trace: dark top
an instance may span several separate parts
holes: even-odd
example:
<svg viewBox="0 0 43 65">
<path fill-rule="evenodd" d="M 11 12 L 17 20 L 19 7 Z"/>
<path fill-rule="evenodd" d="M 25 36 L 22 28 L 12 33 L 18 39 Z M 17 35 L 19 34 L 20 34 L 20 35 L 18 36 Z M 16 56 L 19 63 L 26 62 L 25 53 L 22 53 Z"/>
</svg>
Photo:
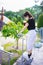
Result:
<svg viewBox="0 0 43 65">
<path fill-rule="evenodd" d="M 32 17 L 32 19 L 30 19 L 27 21 L 29 24 L 27 28 L 28 30 L 32 30 L 35 29 L 35 21 Z M 26 24 L 25 22 L 24 25 Z"/>
</svg>

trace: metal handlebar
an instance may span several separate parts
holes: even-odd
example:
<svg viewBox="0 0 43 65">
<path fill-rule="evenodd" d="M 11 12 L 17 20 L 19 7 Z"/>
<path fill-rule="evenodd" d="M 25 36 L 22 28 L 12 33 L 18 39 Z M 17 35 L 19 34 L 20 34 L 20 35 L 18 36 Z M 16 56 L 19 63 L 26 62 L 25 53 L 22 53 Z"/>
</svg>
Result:
<svg viewBox="0 0 43 65">
<path fill-rule="evenodd" d="M 23 34 L 21 33 L 16 36 L 20 37 L 18 38 L 23 37 Z"/>
</svg>

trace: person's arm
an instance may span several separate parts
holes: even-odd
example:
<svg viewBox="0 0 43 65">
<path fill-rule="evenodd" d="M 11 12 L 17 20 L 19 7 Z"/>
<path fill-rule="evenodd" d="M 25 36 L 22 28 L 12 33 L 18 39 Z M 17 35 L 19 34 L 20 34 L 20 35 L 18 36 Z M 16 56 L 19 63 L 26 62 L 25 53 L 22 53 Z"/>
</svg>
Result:
<svg viewBox="0 0 43 65">
<path fill-rule="evenodd" d="M 27 28 L 29 24 L 27 23 L 25 23 L 25 25 L 20 32 L 21 33 Z"/>
</svg>

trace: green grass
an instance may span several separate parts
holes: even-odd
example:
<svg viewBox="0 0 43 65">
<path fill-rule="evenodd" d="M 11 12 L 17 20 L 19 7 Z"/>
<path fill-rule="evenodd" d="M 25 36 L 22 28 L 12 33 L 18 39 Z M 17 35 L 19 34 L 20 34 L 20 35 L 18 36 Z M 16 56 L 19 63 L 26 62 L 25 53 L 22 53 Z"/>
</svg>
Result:
<svg viewBox="0 0 43 65">
<path fill-rule="evenodd" d="M 17 57 L 13 58 L 15 59 L 10 60 L 10 65 L 13 65 L 15 63 L 13 62 L 17 62 L 15 61 L 19 58 Z"/>
<path fill-rule="evenodd" d="M 7 43 L 3 45 L 5 51 L 8 51 L 8 48 L 16 45 L 13 43 Z"/>
<path fill-rule="evenodd" d="M 14 49 L 16 49 L 12 47 L 16 47 L 18 45 L 15 43 L 7 43 L 3 45 L 5 51 L 10 51 L 11 53 L 12 49 L 14 50 L 12 51 L 16 52 Z M 22 48 L 22 43 L 19 43 L 18 46 L 19 48 L 21 46 Z M 26 47 L 26 45 L 23 46 Z"/>
<path fill-rule="evenodd" d="M 10 60 L 10 65 L 13 65 L 15 63 L 13 62 L 17 62 L 15 61 L 19 58 L 17 57 L 14 58 Z M 2 65 L 8 65 L 8 62 L 5 62 L 3 59 Z"/>
<path fill-rule="evenodd" d="M 22 55 L 22 50 L 16 50 L 12 49 L 12 50 L 7 51 L 13 53 L 18 53 L 19 56 Z"/>
<path fill-rule="evenodd" d="M 18 55 L 18 57 L 14 57 L 14 58 L 10 60 L 10 65 L 13 65 L 14 61 L 15 63 L 16 61 L 22 54 L 22 50 L 15 49 L 17 50 L 13 49 L 9 49 L 7 48 L 15 45 L 14 43 L 8 43 L 3 45 L 5 51 L 13 53 L 17 53 Z M 2 65 L 8 65 L 7 61 L 5 64 L 3 63 Z"/>
<path fill-rule="evenodd" d="M 21 50 L 11 50 L 8 52 L 18 53 L 20 55 L 18 57 L 14 57 L 14 58 L 10 60 L 10 65 L 13 65 L 20 56 L 21 56 L 22 52 Z M 8 62 L 3 61 L 2 65 L 8 65 Z"/>
</svg>

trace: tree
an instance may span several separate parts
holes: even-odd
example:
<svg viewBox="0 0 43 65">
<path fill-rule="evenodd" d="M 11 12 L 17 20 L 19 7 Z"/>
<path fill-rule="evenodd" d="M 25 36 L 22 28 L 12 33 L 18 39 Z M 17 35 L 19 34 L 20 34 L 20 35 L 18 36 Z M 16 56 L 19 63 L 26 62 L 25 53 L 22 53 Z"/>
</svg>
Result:
<svg viewBox="0 0 43 65">
<path fill-rule="evenodd" d="M 40 7 L 43 13 L 43 0 L 40 5 Z"/>
<path fill-rule="evenodd" d="M 37 20 L 39 16 L 42 11 L 40 7 L 41 6 L 36 5 L 32 7 L 34 11 L 34 16 L 36 20 Z"/>
<path fill-rule="evenodd" d="M 4 15 L 10 19 L 13 20 L 11 19 L 15 16 L 15 12 L 10 11 L 6 11 L 5 13 L 4 11 Z"/>
<path fill-rule="evenodd" d="M 10 15 L 7 17 L 11 20 L 12 20 L 12 16 Z"/>
<path fill-rule="evenodd" d="M 19 39 L 18 34 L 21 30 L 23 28 L 23 24 L 20 22 L 17 23 L 17 24 L 14 22 L 10 22 L 12 23 L 6 24 L 7 25 L 3 26 L 2 33 L 4 37 L 10 37 L 8 36 L 13 37 L 16 39 L 17 43 L 17 47 L 16 47 L 18 50 L 18 41 Z M 26 34 L 28 32 L 27 28 L 23 33 L 24 34 Z"/>
<path fill-rule="evenodd" d="M 19 20 L 22 24 L 23 22 L 23 20 L 21 16 L 19 15 L 17 15 L 17 20 L 19 23 Z"/>
<path fill-rule="evenodd" d="M 7 11 L 3 14 L 8 17 L 11 16 L 13 19 L 13 17 L 17 17 L 20 19 L 24 19 L 23 16 L 24 12 L 29 11 L 32 13 L 33 16 L 35 11 L 34 12 L 33 8 L 27 8 L 22 10 L 21 10 L 17 12 Z M 21 18 L 19 18 L 19 17 L 20 17 Z M 11 18 L 11 20 L 12 20 L 12 19 Z"/>
<path fill-rule="evenodd" d="M 13 17 L 12 20 L 13 22 L 17 23 L 17 21 L 18 21 L 16 17 Z"/>
<path fill-rule="evenodd" d="M 39 15 L 37 26 L 38 28 L 43 27 L 43 13 Z"/>
</svg>

